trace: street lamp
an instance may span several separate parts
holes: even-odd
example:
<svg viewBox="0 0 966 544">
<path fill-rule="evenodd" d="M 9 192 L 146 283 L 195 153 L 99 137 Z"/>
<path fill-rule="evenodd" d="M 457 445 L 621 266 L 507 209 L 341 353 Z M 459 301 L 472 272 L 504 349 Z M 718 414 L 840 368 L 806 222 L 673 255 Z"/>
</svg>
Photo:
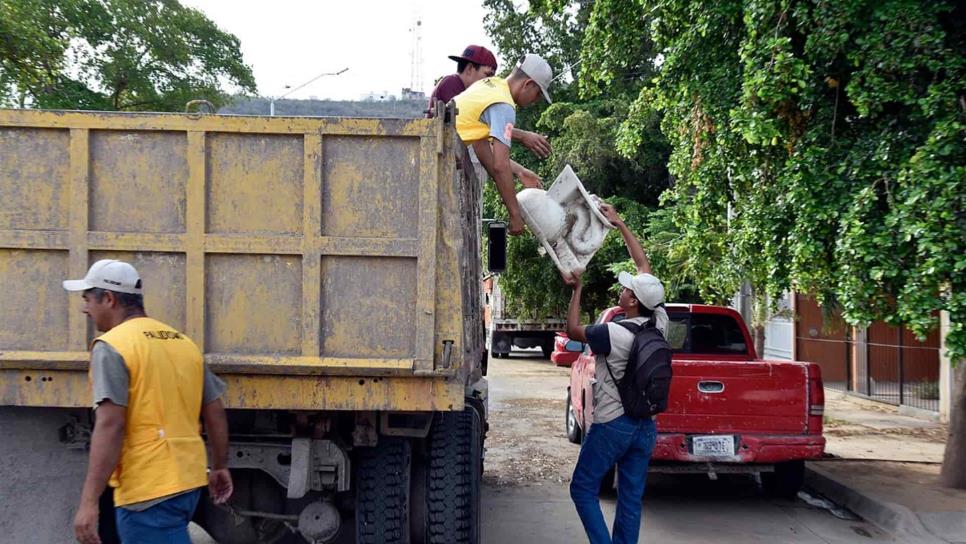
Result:
<svg viewBox="0 0 966 544">
<path fill-rule="evenodd" d="M 320 74 L 280 96 L 274 98 L 270 98 L 270 116 L 275 116 L 275 101 L 280 100 L 321 78 L 325 76 L 336 76 L 340 75 L 348 70 L 348 66 L 336 72 L 328 72 Z"/>
</svg>

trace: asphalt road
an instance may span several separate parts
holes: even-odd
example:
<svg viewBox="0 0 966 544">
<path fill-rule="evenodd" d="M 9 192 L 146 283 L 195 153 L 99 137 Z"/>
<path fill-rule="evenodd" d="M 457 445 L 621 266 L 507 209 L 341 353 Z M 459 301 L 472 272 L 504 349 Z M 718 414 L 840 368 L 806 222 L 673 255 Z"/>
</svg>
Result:
<svg viewBox="0 0 966 544">
<path fill-rule="evenodd" d="M 514 352 L 509 359 L 492 359 L 489 365 L 491 434 L 500 439 L 488 442 L 483 505 L 483 541 L 487 544 L 574 544 L 587 542 L 569 496 L 569 478 L 579 447 L 569 443 L 564 435 L 563 409 L 570 369 L 556 367 L 534 352 Z M 654 475 L 650 478 L 644 501 L 641 542 L 741 544 L 753 543 L 840 544 L 898 542 L 874 526 L 861 520 L 840 519 L 825 509 L 811 506 L 802 500 L 782 500 L 766 497 L 751 477 L 735 475 L 712 481 L 703 476 Z M 552 466 L 535 474 L 526 472 L 527 459 L 512 459 L 516 451 L 528 451 L 523 455 Z M 602 505 L 606 520 L 614 519 L 614 498 L 603 498 Z M 538 444 L 537 448 L 527 450 L 526 444 Z M 509 429 L 509 436 L 501 437 L 504 429 Z M 512 465 L 509 473 L 504 464 Z"/>
</svg>

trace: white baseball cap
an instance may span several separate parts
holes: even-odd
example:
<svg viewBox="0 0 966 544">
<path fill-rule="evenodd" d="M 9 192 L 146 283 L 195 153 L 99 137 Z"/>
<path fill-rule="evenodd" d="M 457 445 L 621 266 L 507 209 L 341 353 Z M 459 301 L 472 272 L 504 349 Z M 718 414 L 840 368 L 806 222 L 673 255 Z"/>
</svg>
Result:
<svg viewBox="0 0 966 544">
<path fill-rule="evenodd" d="M 548 90 L 550 84 L 553 78 L 552 70 L 548 62 L 543 58 L 536 54 L 530 53 L 525 55 L 518 68 L 522 71 L 539 86 L 547 102 L 551 104 L 551 99 Z"/>
<path fill-rule="evenodd" d="M 121 293 L 134 294 L 142 294 L 142 289 L 140 276 L 134 267 L 128 263 L 118 260 L 104 259 L 96 262 L 92 265 L 83 279 L 62 281 L 63 287 L 69 291 L 85 291 L 94 287 Z"/>
<path fill-rule="evenodd" d="M 621 272 L 618 277 L 618 282 L 624 287 L 631 289 L 635 296 L 644 306 L 650 310 L 654 310 L 658 305 L 664 302 L 665 290 L 660 280 L 651 274 L 645 273 L 632 275 L 627 272 Z"/>
</svg>

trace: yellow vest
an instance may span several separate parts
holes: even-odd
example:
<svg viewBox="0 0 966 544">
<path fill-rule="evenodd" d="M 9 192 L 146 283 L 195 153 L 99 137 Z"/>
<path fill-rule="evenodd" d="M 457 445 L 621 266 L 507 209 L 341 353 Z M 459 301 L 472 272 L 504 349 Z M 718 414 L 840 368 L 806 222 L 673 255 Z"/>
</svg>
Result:
<svg viewBox="0 0 966 544">
<path fill-rule="evenodd" d="M 506 80 L 496 77 L 490 77 L 478 81 L 454 98 L 458 111 L 456 119 L 456 129 L 462 141 L 467 144 L 488 138 L 490 134 L 490 127 L 481 121 L 480 117 L 487 107 L 496 103 L 506 103 L 517 108 Z"/>
<path fill-rule="evenodd" d="M 204 486 L 207 482 L 207 463 L 205 446 L 198 430 L 204 383 L 203 356 L 195 344 L 185 335 L 156 320 L 146 317 L 129 319 L 95 340 L 107 343 L 123 357 L 130 376 L 125 432 L 120 459 L 108 483 L 114 490 L 114 505 L 121 506 L 144 501 Z"/>
</svg>

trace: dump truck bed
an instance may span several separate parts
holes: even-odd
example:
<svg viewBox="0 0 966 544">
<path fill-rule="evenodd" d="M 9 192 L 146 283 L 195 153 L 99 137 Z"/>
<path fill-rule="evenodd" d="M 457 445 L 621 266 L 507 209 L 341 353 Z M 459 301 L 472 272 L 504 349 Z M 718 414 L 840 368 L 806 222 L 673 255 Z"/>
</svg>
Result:
<svg viewBox="0 0 966 544">
<path fill-rule="evenodd" d="M 147 313 L 188 334 L 202 348 L 209 366 L 230 384 L 225 401 L 230 408 L 348 410 L 455 410 L 463 407 L 464 387 L 480 374 L 483 343 L 479 298 L 479 241 L 475 207 L 480 187 L 456 166 L 462 151 L 451 124 L 441 116 L 431 120 L 247 117 L 176 114 L 126 114 L 0 110 L 0 285 L 6 286 L 5 302 L 0 307 L 0 405 L 63 407 L 90 406 L 87 376 L 89 342 L 97 335 L 81 309 L 81 300 L 60 288 L 62 279 L 83 277 L 90 263 L 106 257 L 131 261 L 143 278 Z"/>
</svg>

